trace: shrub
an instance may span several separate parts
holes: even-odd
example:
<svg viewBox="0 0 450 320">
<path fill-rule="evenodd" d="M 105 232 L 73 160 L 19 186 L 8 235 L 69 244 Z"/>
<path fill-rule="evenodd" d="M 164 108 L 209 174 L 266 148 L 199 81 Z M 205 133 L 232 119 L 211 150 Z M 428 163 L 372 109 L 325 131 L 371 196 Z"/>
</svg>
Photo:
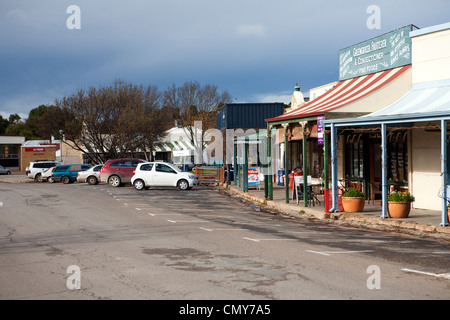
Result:
<svg viewBox="0 0 450 320">
<path fill-rule="evenodd" d="M 365 193 L 364 193 L 360 191 L 356 188 L 351 188 L 343 194 L 343 197 L 365 197 Z"/>
<path fill-rule="evenodd" d="M 413 202 L 415 201 L 415 197 L 413 196 L 408 192 L 392 192 L 394 193 L 390 193 L 388 197 L 388 201 L 399 202 Z"/>
</svg>

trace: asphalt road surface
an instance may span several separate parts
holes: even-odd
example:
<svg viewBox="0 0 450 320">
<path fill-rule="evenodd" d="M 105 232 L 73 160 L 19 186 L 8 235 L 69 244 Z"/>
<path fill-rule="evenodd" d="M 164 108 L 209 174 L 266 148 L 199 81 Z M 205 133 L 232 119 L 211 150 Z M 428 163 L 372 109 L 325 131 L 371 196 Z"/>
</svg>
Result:
<svg viewBox="0 0 450 320">
<path fill-rule="evenodd" d="M 130 186 L 115 188 L 106 185 L 30 183 L 22 184 L 0 183 L 0 299 L 150 299 L 154 300 L 217 299 L 249 300 L 308 299 L 429 299 L 448 300 L 450 296 L 450 247 L 448 242 L 363 230 L 337 224 L 291 218 L 264 211 L 223 194 L 214 188 L 200 187 L 185 192 L 169 188 L 161 188 L 139 191 Z"/>
</svg>

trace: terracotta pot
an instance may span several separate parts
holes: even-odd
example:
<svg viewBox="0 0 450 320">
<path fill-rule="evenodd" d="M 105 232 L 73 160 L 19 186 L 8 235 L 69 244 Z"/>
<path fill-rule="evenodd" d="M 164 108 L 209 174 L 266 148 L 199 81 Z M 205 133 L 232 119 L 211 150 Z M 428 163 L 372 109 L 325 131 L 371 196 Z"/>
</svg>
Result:
<svg viewBox="0 0 450 320">
<path fill-rule="evenodd" d="M 409 215 L 411 207 L 411 202 L 396 202 L 388 201 L 388 213 L 391 218 L 407 218 Z"/>
<path fill-rule="evenodd" d="M 364 208 L 365 202 L 365 198 L 363 197 L 342 197 L 342 204 L 345 212 L 350 212 L 348 213 L 355 212 L 362 212 Z"/>
</svg>

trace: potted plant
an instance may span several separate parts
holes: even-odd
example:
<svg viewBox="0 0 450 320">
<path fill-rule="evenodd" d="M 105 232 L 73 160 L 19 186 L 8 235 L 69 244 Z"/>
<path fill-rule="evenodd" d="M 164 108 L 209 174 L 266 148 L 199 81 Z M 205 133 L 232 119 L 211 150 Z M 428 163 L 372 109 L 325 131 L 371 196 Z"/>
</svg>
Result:
<svg viewBox="0 0 450 320">
<path fill-rule="evenodd" d="M 356 188 L 351 188 L 343 194 L 342 200 L 342 204 L 345 212 L 362 212 L 364 208 L 365 200 L 365 193 L 364 193 L 360 191 Z"/>
<path fill-rule="evenodd" d="M 447 210 L 448 220 L 450 223 L 450 201 L 447 206 Z"/>
<path fill-rule="evenodd" d="M 415 198 L 408 192 L 394 192 L 388 195 L 388 213 L 391 218 L 407 218 L 409 215 L 411 207 L 411 203 L 415 201 Z"/>
</svg>

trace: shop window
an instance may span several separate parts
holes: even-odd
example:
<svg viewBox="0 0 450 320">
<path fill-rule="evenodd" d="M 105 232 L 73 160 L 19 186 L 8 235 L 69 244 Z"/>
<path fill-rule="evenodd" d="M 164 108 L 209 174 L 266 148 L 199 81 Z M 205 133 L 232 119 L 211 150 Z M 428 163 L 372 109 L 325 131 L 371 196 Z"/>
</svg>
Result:
<svg viewBox="0 0 450 320">
<path fill-rule="evenodd" d="M 19 157 L 19 147 L 14 145 L 1 145 L 0 148 L 0 159 L 18 159 Z"/>
<path fill-rule="evenodd" d="M 389 134 L 388 141 L 388 180 L 395 182 L 407 182 L 408 178 L 408 163 L 407 140 L 407 132 L 393 132 Z"/>
<path fill-rule="evenodd" d="M 363 174 L 364 170 L 364 152 L 362 135 L 360 134 L 347 135 L 345 155 L 346 162 L 345 169 L 345 173 L 347 177 L 357 178 L 361 178 L 365 175 Z"/>
</svg>

